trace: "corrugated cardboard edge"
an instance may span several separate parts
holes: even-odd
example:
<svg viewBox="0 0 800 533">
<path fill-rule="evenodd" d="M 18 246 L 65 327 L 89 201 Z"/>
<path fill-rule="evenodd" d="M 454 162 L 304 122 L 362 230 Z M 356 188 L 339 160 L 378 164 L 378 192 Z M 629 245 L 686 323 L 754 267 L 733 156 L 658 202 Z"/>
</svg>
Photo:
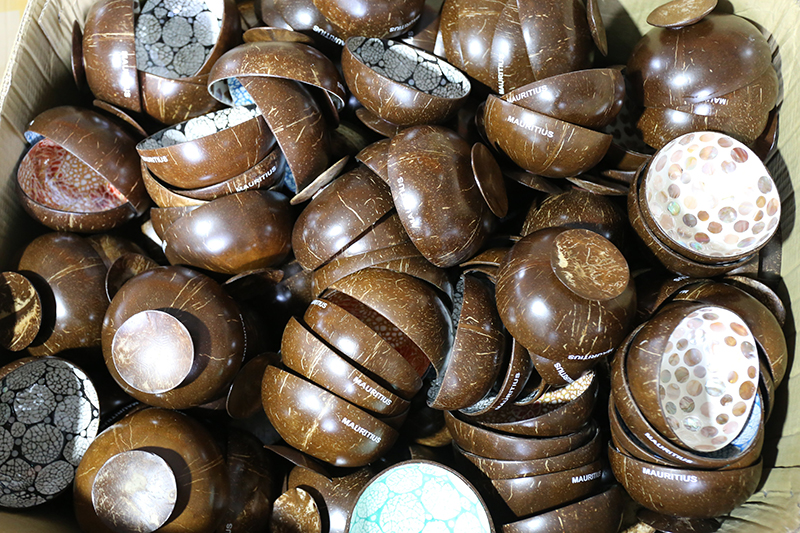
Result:
<svg viewBox="0 0 800 533">
<path fill-rule="evenodd" d="M 14 171 L 25 144 L 22 134 L 26 125 L 36 114 L 54 105 L 74 102 L 76 97 L 69 69 L 69 37 L 74 19 L 83 20 L 92 0 L 30 0 L 21 23 L 21 32 L 14 45 L 6 74 L 0 86 L 0 212 L 0 268 L 7 266 L 10 257 L 31 234 L 41 229 L 23 213 L 14 196 Z M 796 0 L 732 0 L 736 12 L 770 30 L 778 43 L 785 99 L 780 114 L 780 152 L 769 165 L 780 186 L 784 203 L 783 232 L 785 239 L 782 274 L 793 300 L 800 298 L 800 238 L 794 235 L 795 205 L 793 182 L 800 184 L 800 100 L 797 96 L 800 61 L 800 2 Z M 722 532 L 788 532 L 800 530 L 800 417 L 793 414 L 800 411 L 800 365 L 793 365 L 779 395 L 778 409 L 770 425 L 771 437 L 781 436 L 777 443 L 772 437 L 767 445 L 775 450 L 771 459 L 778 467 L 771 470 L 762 488 L 723 525 Z M 661 0 L 603 0 L 603 13 L 612 41 L 611 53 L 623 58 L 638 39 L 638 32 L 647 32 L 646 16 Z M 0 521 L 4 532 L 76 531 L 72 521 L 56 522 L 37 515 L 0 512 Z"/>
</svg>

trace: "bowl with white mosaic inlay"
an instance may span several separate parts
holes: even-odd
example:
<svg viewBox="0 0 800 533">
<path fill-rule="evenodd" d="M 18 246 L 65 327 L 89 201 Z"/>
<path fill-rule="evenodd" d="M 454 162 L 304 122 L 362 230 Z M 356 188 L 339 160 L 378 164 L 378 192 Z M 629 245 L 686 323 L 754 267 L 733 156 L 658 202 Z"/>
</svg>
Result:
<svg viewBox="0 0 800 533">
<path fill-rule="evenodd" d="M 777 187 L 763 163 L 747 146 L 724 134 L 713 132 L 697 132 L 683 135 L 670 142 L 655 155 L 647 171 L 640 190 L 645 221 L 667 246 L 693 260 L 709 263 L 733 261 L 754 253 L 766 244 L 777 230 L 781 213 L 781 203 Z"/>
<path fill-rule="evenodd" d="M 23 508 L 38 505 L 54 498 L 72 484 L 76 469 L 87 449 L 97 433 L 99 425 L 99 402 L 96 390 L 86 374 L 73 364 L 58 358 L 29 359 L 11 363 L 13 369 L 6 373 L 0 368 L 0 441 L 0 507 Z"/>
<path fill-rule="evenodd" d="M 261 161 L 275 144 L 275 139 L 255 106 L 239 106 L 224 109 L 193 118 L 160 131 L 140 142 L 136 148 L 141 158 L 151 172 L 169 185 L 185 189 L 192 189 L 216 184 L 243 173 Z"/>
<path fill-rule="evenodd" d="M 99 0 L 92 6 L 87 15 L 82 40 L 75 43 L 72 56 L 83 64 L 76 66 L 85 70 L 87 84 L 96 98 L 124 109 L 145 113 L 164 123 L 173 124 L 210 111 L 218 104 L 204 92 L 208 73 L 219 57 L 242 40 L 239 13 L 234 0 Z"/>
<path fill-rule="evenodd" d="M 452 117 L 465 102 L 471 90 L 471 85 L 465 74 L 447 62 L 425 51 L 403 43 L 385 39 L 353 37 L 346 42 L 342 55 L 342 67 L 346 84 L 353 94 L 363 106 L 379 117 L 394 124 L 405 126 L 440 123 Z"/>
<path fill-rule="evenodd" d="M 207 73 L 217 58 L 240 39 L 238 11 L 230 9 L 232 2 L 228 0 L 146 0 L 142 3 L 134 1 L 136 62 L 137 69 L 170 79 L 190 77 Z M 232 38 L 231 33 L 236 33 L 238 37 Z"/>
<path fill-rule="evenodd" d="M 694 304 L 690 306 L 676 305 L 655 316 L 643 329 L 629 352 L 626 369 L 633 397 L 644 415 L 665 437 L 688 449 L 700 452 L 713 452 L 729 445 L 745 428 L 759 388 L 759 360 L 756 341 L 750 329 L 738 314 L 719 306 Z"/>
<path fill-rule="evenodd" d="M 348 529 L 349 533 L 414 533 L 421 532 L 454 533 L 494 533 L 491 517 L 485 504 L 476 490 L 464 477 L 448 467 L 431 461 L 413 460 L 400 463 L 384 471 L 368 483 L 359 494 L 349 520 Z"/>
</svg>

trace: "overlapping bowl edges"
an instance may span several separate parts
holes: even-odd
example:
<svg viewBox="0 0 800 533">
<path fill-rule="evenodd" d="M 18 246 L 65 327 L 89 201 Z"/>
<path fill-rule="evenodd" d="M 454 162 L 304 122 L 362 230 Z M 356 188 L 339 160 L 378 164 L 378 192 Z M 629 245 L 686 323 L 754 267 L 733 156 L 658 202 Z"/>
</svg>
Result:
<svg viewBox="0 0 800 533">
<path fill-rule="evenodd" d="M 318 192 L 300 214 L 292 231 L 292 245 L 297 260 L 310 275 L 312 296 L 317 296 L 334 282 L 362 268 L 377 267 L 407 273 L 429 282 L 449 297 L 452 292 L 451 284 L 446 273 L 426 260 L 412 244 L 394 209 L 388 187 L 363 164 L 346 173 Z"/>
<path fill-rule="evenodd" d="M 169 0 L 149 0 L 142 4 L 125 0 L 102 0 L 91 7 L 84 27 L 82 47 L 73 46 L 73 63 L 83 63 L 88 85 L 97 98 L 125 109 L 148 114 L 164 123 L 176 123 L 208 112 L 219 105 L 203 91 L 211 67 L 224 52 L 241 41 L 240 17 L 234 1 L 226 0 L 195 1 L 183 4 L 175 4 Z"/>
<path fill-rule="evenodd" d="M 96 232 L 115 228 L 144 213 L 150 205 L 142 181 L 134 146 L 136 141 L 121 127 L 104 116 L 90 110 L 69 106 L 63 106 L 50 109 L 38 115 L 28 126 L 25 137 L 32 145 L 20 163 L 16 178 L 16 192 L 21 204 L 34 219 L 57 231 Z"/>
<path fill-rule="evenodd" d="M 289 168 L 285 182 L 290 191 L 299 193 L 330 166 L 332 153 L 330 132 L 338 123 L 338 113 L 345 105 L 345 87 L 334 64 L 317 50 L 303 43 L 274 41 L 247 43 L 233 49 L 220 58 L 210 72 L 207 91 L 216 99 L 228 105 L 257 105 L 283 152 Z"/>
<path fill-rule="evenodd" d="M 0 479 L 0 508 L 25 508 L 41 504 L 56 497 L 71 485 L 77 468 L 99 428 L 100 408 L 97 391 L 93 383 L 84 371 L 69 361 L 53 357 L 25 357 L 0 368 L 0 390 L 4 391 L 0 406 L 0 469 L 4 474 Z"/>
<path fill-rule="evenodd" d="M 701 282 L 695 285 L 684 287 L 675 294 L 674 300 L 696 302 L 724 307 L 739 315 L 753 335 L 763 367 L 767 369 L 767 374 L 760 377 L 770 377 L 774 387 L 778 387 L 785 377 L 788 361 L 788 351 L 785 337 L 778 320 L 771 310 L 753 296 L 728 283 Z"/>
<path fill-rule="evenodd" d="M 765 166 L 749 148 L 724 134 L 713 132 L 694 132 L 677 137 L 658 152 L 651 163 L 643 168 L 632 185 L 628 200 L 628 208 L 632 226 L 662 264 L 672 271 L 700 277 L 711 276 L 730 271 L 756 256 L 777 231 L 781 208 L 777 187 Z M 703 187 L 698 193 L 693 188 Z"/>
<path fill-rule="evenodd" d="M 609 406 L 613 444 L 608 445 L 613 473 L 637 503 L 656 512 L 679 517 L 707 518 L 726 514 L 747 499 L 755 489 L 759 479 L 762 463 L 759 457 L 763 440 L 764 415 L 759 391 L 745 432 L 727 447 L 714 454 L 697 453 L 675 446 L 646 423 L 627 388 L 624 369 L 627 352 L 637 331 L 620 347 L 612 373 L 613 396 Z M 697 503 L 697 497 L 710 490 L 719 495 L 712 504 L 704 499 Z M 732 482 L 737 487 L 727 487 Z"/>
<path fill-rule="evenodd" d="M 503 533 L 556 533 L 576 530 L 580 530 L 586 533 L 604 533 L 618 530 L 623 520 L 624 497 L 623 492 L 619 485 L 614 485 L 600 493 L 571 504 L 524 519 L 504 525 L 502 529 Z"/>
<path fill-rule="evenodd" d="M 761 477 L 762 467 L 761 459 L 752 466 L 731 470 L 689 470 L 646 463 L 624 454 L 610 444 L 609 455 L 612 470 L 634 501 L 647 508 L 660 513 L 691 518 L 711 518 L 726 515 L 749 498 L 755 491 Z"/>
<path fill-rule="evenodd" d="M 508 92 L 500 98 L 505 101 L 548 116 L 586 128 L 601 130 L 613 122 L 622 108 L 626 96 L 624 75 L 618 68 L 595 68 L 591 69 L 573 71 L 541 79 Z"/>
<path fill-rule="evenodd" d="M 408 126 L 440 123 L 449 119 L 464 105 L 471 90 L 470 82 L 464 74 L 443 60 L 424 51 L 398 41 L 362 37 L 348 38 L 342 53 L 342 69 L 347 86 L 360 103 L 379 118 L 399 126 Z"/>
<path fill-rule="evenodd" d="M 541 437 L 511 434 L 487 428 L 473 422 L 469 417 L 451 412 L 445 412 L 445 420 L 454 443 L 464 450 L 482 457 L 507 461 L 532 461 L 560 455 L 570 452 L 587 443 L 597 430 L 596 423 L 592 421 L 572 432 L 552 437 Z"/>
<path fill-rule="evenodd" d="M 307 270 L 315 270 L 341 253 L 372 228 L 376 226 L 393 207 L 392 201 L 388 187 L 368 168 L 361 166 L 343 175 L 318 193 L 304 209 L 295 223 L 292 234 L 292 246 L 298 262 Z M 387 242 L 391 245 L 400 244 L 405 240 L 392 239 Z M 383 243 L 377 243 L 381 248 Z"/>
<path fill-rule="evenodd" d="M 284 369 L 269 366 L 262 385 L 262 402 L 268 417 L 282 438 L 290 445 L 318 459 L 340 466 L 362 466 L 382 456 L 391 448 L 398 436 L 396 429 L 406 418 L 411 397 L 422 387 L 421 378 L 432 364 L 440 368 L 449 347 L 452 327 L 444 304 L 431 286 L 409 275 L 384 269 L 368 268 L 358 271 L 331 284 L 319 299 L 314 300 L 305 313 L 304 323 L 292 318 L 283 335 L 282 348 Z M 304 403 L 303 411 L 298 414 L 296 402 Z"/>
<path fill-rule="evenodd" d="M 675 137 L 691 131 L 714 130 L 723 132 L 746 144 L 753 144 L 766 127 L 770 112 L 778 102 L 779 80 L 772 62 L 772 52 L 766 36 L 746 19 L 730 14 L 710 14 L 693 24 L 677 28 L 656 28 L 647 33 L 636 45 L 629 60 L 627 70 L 635 87 L 634 95 L 647 107 L 638 124 L 648 144 L 658 149 Z M 736 63 L 736 69 L 721 68 Z"/>
<path fill-rule="evenodd" d="M 468 461 L 489 479 L 513 479 L 523 477 L 530 477 L 572 469 L 588 464 L 597 460 L 605 450 L 605 441 L 596 427 L 589 441 L 575 449 L 558 455 L 550 455 L 545 458 L 525 461 L 496 459 L 484 457 L 461 449 L 457 444 L 453 445 L 457 460 L 464 464 L 464 460 Z"/>
<path fill-rule="evenodd" d="M 106 366 L 116 382 L 127 393 L 142 402 L 152 406 L 179 409 L 201 405 L 224 396 L 242 363 L 245 346 L 245 333 L 240 311 L 232 298 L 213 279 L 184 267 L 170 266 L 157 268 L 139 275 L 127 282 L 114 297 L 103 320 L 102 345 Z M 169 346 L 176 355 L 168 365 L 163 355 L 164 346 Z"/>
<path fill-rule="evenodd" d="M 314 335 L 313 330 L 303 325 L 297 319 L 291 318 L 285 330 L 281 344 L 281 359 L 286 368 L 315 383 L 354 405 L 379 416 L 390 417 L 401 414 L 409 408 L 409 401 L 402 398 L 370 377 Z"/>
<path fill-rule="evenodd" d="M 551 437 L 567 435 L 577 431 L 587 424 L 593 410 L 597 395 L 597 380 L 595 371 L 590 371 L 569 385 L 551 390 L 539 396 L 536 401 L 524 405 L 516 404 L 508 404 L 499 409 L 487 413 L 469 417 L 470 423 L 494 430 L 520 436 Z"/>
<path fill-rule="evenodd" d="M 320 460 L 339 466 L 354 467 L 368 464 L 385 454 L 398 438 L 397 430 L 385 422 L 317 385 L 294 374 L 269 365 L 264 375 L 262 387 L 262 401 L 267 417 L 286 443 Z"/>
<path fill-rule="evenodd" d="M 591 65 L 594 51 L 590 26 L 585 6 L 580 2 L 555 0 L 542 3 L 533 1 L 496 3 L 474 0 L 447 0 L 442 7 L 440 27 L 444 48 L 448 61 L 497 93 L 503 94 L 534 81 L 566 72 L 587 68 Z"/>
</svg>

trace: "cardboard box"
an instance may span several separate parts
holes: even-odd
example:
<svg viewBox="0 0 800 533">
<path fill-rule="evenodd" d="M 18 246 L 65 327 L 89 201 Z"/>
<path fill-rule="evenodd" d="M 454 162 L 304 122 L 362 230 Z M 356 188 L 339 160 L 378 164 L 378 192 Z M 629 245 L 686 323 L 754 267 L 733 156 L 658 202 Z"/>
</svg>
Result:
<svg viewBox="0 0 800 533">
<path fill-rule="evenodd" d="M 70 71 L 70 46 L 73 21 L 78 20 L 82 25 L 92 0 L 30 0 L 22 19 L 19 33 L 10 54 L 9 66 L 0 86 L 0 237 L 0 268 L 7 267 L 14 252 L 41 228 L 29 219 L 17 202 L 14 192 L 15 170 L 26 143 L 23 136 L 27 123 L 39 113 L 52 106 L 76 102 L 77 97 Z M 719 10 L 736 12 L 771 32 L 784 95 L 780 110 L 780 149 L 769 162 L 770 169 L 780 188 L 783 205 L 782 233 L 784 238 L 782 272 L 783 282 L 792 300 L 800 301 L 800 238 L 793 230 L 795 213 L 794 181 L 800 182 L 800 99 L 794 91 L 800 90 L 800 2 L 796 0 L 733 0 L 720 2 Z M 721 532 L 800 532 L 800 415 L 800 364 L 792 366 L 778 394 L 765 445 L 765 478 L 757 493 L 724 523 Z M 661 0 L 601 0 L 613 59 L 623 64 L 641 34 L 647 31 L 646 16 Z M 23 512 L 0 512 L 0 532 L 5 533 L 38 532 L 58 533 L 78 531 L 68 498 L 60 498 L 55 502 Z M 796 347 L 794 317 L 790 316 L 787 331 L 789 346 Z"/>
</svg>

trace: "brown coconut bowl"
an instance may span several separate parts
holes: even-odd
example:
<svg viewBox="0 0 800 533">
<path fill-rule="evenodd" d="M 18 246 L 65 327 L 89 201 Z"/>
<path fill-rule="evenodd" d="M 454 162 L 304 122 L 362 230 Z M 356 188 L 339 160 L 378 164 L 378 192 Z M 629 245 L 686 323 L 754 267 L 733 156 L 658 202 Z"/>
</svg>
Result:
<svg viewBox="0 0 800 533">
<path fill-rule="evenodd" d="M 394 207 L 388 186 L 366 167 L 360 167 L 343 175 L 321 191 L 305 208 L 296 221 L 292 231 L 292 246 L 298 262 L 307 270 L 317 269 L 354 241 L 376 223 Z M 336 234 L 335 238 L 327 237 L 332 231 Z M 359 207 L 354 209 L 351 204 Z"/>
<path fill-rule="evenodd" d="M 703 101 L 729 93 L 750 84 L 761 76 L 772 64 L 772 56 L 768 42 L 756 26 L 742 17 L 726 14 L 713 14 L 696 23 L 679 29 L 655 28 L 649 31 L 637 44 L 631 54 L 626 73 L 639 92 L 634 96 L 647 107 L 669 107 L 678 103 Z M 702 54 L 696 60 L 693 53 L 701 50 Z M 738 68 L 725 68 L 734 63 Z"/>
<path fill-rule="evenodd" d="M 262 385 L 262 400 L 265 412 L 275 429 L 288 444 L 316 458 L 334 465 L 352 467 L 366 465 L 386 453 L 398 437 L 397 430 L 362 410 L 302 378 L 273 366 L 267 366 Z"/>
<path fill-rule="evenodd" d="M 234 302 L 221 286 L 210 278 L 184 267 L 155 267 L 124 284 L 110 304 L 103 322 L 102 345 L 106 366 L 114 379 L 125 392 L 142 402 L 159 407 L 181 409 L 204 404 L 225 394 L 241 365 L 244 346 L 244 331 L 239 310 Z M 191 341 L 191 366 L 185 379 L 175 387 L 163 392 L 155 393 L 138 390 L 126 382 L 117 368 L 125 352 L 113 349 L 116 334 L 130 318 L 142 312 L 170 309 L 172 317 L 178 320 L 189 334 Z M 126 366 L 146 375 L 150 372 L 157 375 L 168 371 L 168 367 L 144 368 L 137 366 L 134 358 Z M 175 337 L 175 343 L 183 338 Z"/>
<path fill-rule="evenodd" d="M 722 96 L 698 102 L 688 102 L 682 105 L 673 106 L 678 111 L 703 116 L 712 116 L 720 118 L 734 118 L 743 114 L 749 114 L 753 116 L 750 120 L 761 121 L 760 117 L 769 113 L 776 106 L 779 89 L 779 81 L 775 68 L 767 68 L 761 76 L 751 83 Z"/>
<path fill-rule="evenodd" d="M 629 336 L 621 345 L 612 363 L 611 380 L 614 404 L 618 414 L 621 428 L 627 427 L 634 438 L 649 452 L 678 467 L 692 469 L 730 469 L 741 468 L 752 465 L 760 456 L 764 438 L 764 404 L 757 415 L 754 409 L 747 424 L 757 424 L 757 431 L 743 444 L 730 444 L 717 454 L 704 454 L 676 445 L 673 441 L 666 438 L 649 422 L 637 405 L 629 386 L 625 369 L 628 352 L 641 327 Z"/>
<path fill-rule="evenodd" d="M 279 184 L 283 177 L 286 166 L 284 157 L 279 148 L 275 147 L 258 163 L 246 171 L 239 175 L 219 183 L 196 189 L 183 189 L 175 190 L 182 196 L 205 201 L 210 201 L 226 195 L 254 189 L 269 189 Z"/>
<path fill-rule="evenodd" d="M 324 0 L 314 4 L 322 15 L 335 29 L 334 33 L 344 39 L 357 35 L 362 35 L 370 37 L 389 37 L 406 33 L 420 18 L 424 5 L 423 0 L 414 0 L 400 4 L 385 0 L 379 1 L 359 0 L 350 2 L 342 0 Z"/>
<path fill-rule="evenodd" d="M 97 231 L 114 227 L 135 216 L 141 215 L 149 206 L 149 200 L 144 189 L 135 152 L 135 140 L 117 123 L 94 111 L 68 106 L 61 106 L 43 112 L 30 123 L 25 134 L 30 142 L 38 141 L 26 155 L 20 167 L 17 183 L 23 204 L 55 224 L 63 227 L 54 229 Z M 72 163 L 64 168 L 79 167 L 77 172 L 94 176 L 95 189 L 93 196 L 101 197 L 101 201 L 88 202 L 76 197 L 82 207 L 67 204 L 69 193 L 50 196 L 47 188 L 40 185 L 32 188 L 46 171 L 49 179 L 49 169 L 39 168 L 47 161 L 54 165 L 54 160 L 72 158 Z M 39 198 L 33 193 L 41 188 L 47 196 Z M 73 177 L 75 182 L 84 180 L 82 175 Z"/>
<path fill-rule="evenodd" d="M 228 502 L 229 484 L 224 460 L 219 448 L 207 430 L 188 416 L 177 412 L 160 409 L 144 409 L 131 414 L 102 432 L 90 445 L 76 473 L 74 488 L 75 513 L 82 528 L 89 531 L 104 532 L 113 532 L 100 517 L 98 511 L 105 511 L 107 517 L 113 516 L 113 508 L 98 509 L 94 507 L 92 493 L 98 473 L 107 460 L 118 454 L 135 450 L 145 449 L 162 457 L 176 477 L 178 496 L 176 512 L 161 530 L 165 532 L 191 531 L 211 531 L 222 518 Z"/>
<path fill-rule="evenodd" d="M 470 93 L 471 85 L 466 76 L 453 66 L 432 54 L 399 41 L 361 37 L 351 37 L 345 44 L 342 54 L 342 66 L 345 80 L 353 95 L 369 110 L 381 119 L 400 126 L 442 123 L 452 117 L 464 104 Z"/>
<path fill-rule="evenodd" d="M 316 335 L 341 353 L 384 381 L 397 394 L 406 399 L 410 399 L 422 388 L 422 380 L 410 363 L 388 342 L 366 324 L 353 315 L 332 302 L 322 299 L 315 299 L 308 307 L 303 317 L 304 321 Z"/>
<path fill-rule="evenodd" d="M 62 351 L 77 348 L 95 348 L 99 345 L 103 318 L 108 306 L 108 300 L 105 294 L 105 279 L 107 267 L 89 239 L 73 233 L 49 232 L 31 241 L 23 250 L 14 270 L 24 273 L 36 290 L 42 303 L 42 322 L 36 336 L 28 347 L 28 352 L 34 356 L 54 355 Z"/>
<path fill-rule="evenodd" d="M 449 410 L 456 410 L 471 406 L 483 397 L 491 388 L 499 374 L 505 345 L 505 338 L 502 325 L 494 304 L 491 289 L 476 276 L 464 274 L 456 290 L 461 289 L 461 298 L 456 298 L 456 308 L 453 315 L 457 321 L 455 335 L 443 374 L 437 377 L 429 394 L 428 405 L 434 409 Z M 470 387 L 465 387 L 463 383 L 469 383 Z"/>
<path fill-rule="evenodd" d="M 529 477 L 568 470 L 588 464 L 598 459 L 605 443 L 599 436 L 599 432 L 595 432 L 592 438 L 585 444 L 576 449 L 563 454 L 540 459 L 525 461 L 503 460 L 482 457 L 462 449 L 455 443 L 454 448 L 457 454 L 469 461 L 490 479 L 512 479 L 524 477 Z"/>
<path fill-rule="evenodd" d="M 199 188 L 219 183 L 247 171 L 266 156 L 274 144 L 274 138 L 261 116 L 252 108 L 239 107 L 222 110 L 186 121 L 161 131 L 139 143 L 136 148 L 142 160 L 158 178 L 175 187 L 187 189 Z"/>
<path fill-rule="evenodd" d="M 331 285 L 322 297 L 350 310 L 356 311 L 359 318 L 370 320 L 378 319 L 377 314 L 399 331 L 411 344 L 405 343 L 404 350 L 399 350 L 407 359 L 412 358 L 412 365 L 418 368 L 420 354 L 441 373 L 451 336 L 452 325 L 443 302 L 430 286 L 424 282 L 409 275 L 384 269 L 367 268 L 350 275 Z M 373 322 L 369 325 L 377 325 L 381 322 Z"/>
<path fill-rule="evenodd" d="M 568 435 L 546 438 L 539 438 L 501 433 L 472 423 L 465 417 L 446 412 L 445 417 L 446 424 L 454 442 L 463 450 L 482 457 L 507 461 L 530 461 L 542 459 L 567 453 L 576 449 L 588 442 L 596 430 L 595 425 L 591 423 Z"/>
<path fill-rule="evenodd" d="M 536 401 L 527 405 L 506 405 L 501 409 L 471 418 L 471 422 L 498 431 L 519 435 L 543 437 L 551 437 L 573 433 L 586 424 L 594 406 L 598 388 L 596 374 L 592 371 L 568 386 L 545 393 Z"/>
<path fill-rule="evenodd" d="M 584 499 L 572 504 L 518 521 L 503 526 L 503 533 L 565 533 L 569 531 L 580 531 L 584 533 L 605 533 L 619 530 L 623 516 L 624 499 L 623 492 L 619 485 L 614 485 L 601 493 Z"/>
<path fill-rule="evenodd" d="M 510 2 L 464 2 L 447 3 L 442 10 L 440 28 L 443 48 L 449 61 L 496 92 L 501 94 L 534 81 L 570 71 L 590 68 L 593 50 L 589 19 L 583 2 L 554 2 L 542 5 L 524 3 L 513 8 Z"/>
<path fill-rule="evenodd" d="M 527 350 L 511 336 L 511 343 L 506 338 L 504 349 L 500 354 L 505 356 L 499 360 L 500 365 L 499 378 L 485 395 L 476 402 L 459 410 L 465 414 L 471 416 L 478 416 L 497 411 L 510 404 L 519 405 L 516 400 L 527 391 L 528 382 L 538 381 L 542 388 L 538 391 L 539 395 L 544 392 L 543 385 L 538 375 L 534 375 L 532 363 Z M 523 404 L 531 403 L 531 399 L 526 399 Z"/>
<path fill-rule="evenodd" d="M 453 266 L 474 255 L 486 241 L 494 223 L 494 218 L 480 189 L 472 165 L 471 147 L 453 131 L 437 126 L 415 126 L 404 130 L 392 138 L 389 150 L 387 174 L 396 210 L 411 239 L 425 258 L 438 267 Z M 436 172 L 437 179 L 431 179 L 431 172 Z"/>
<path fill-rule="evenodd" d="M 508 156 L 512 161 L 527 171 L 546 177 L 561 178 L 576 176 L 589 170 L 598 164 L 607 152 L 611 143 L 611 135 L 587 129 L 519 106 L 490 95 L 487 100 L 483 120 L 487 138 L 492 147 Z"/>
<path fill-rule="evenodd" d="M 435 266 L 424 258 L 411 243 L 407 242 L 397 245 L 370 251 L 357 255 L 338 257 L 314 272 L 312 283 L 314 296 L 318 295 L 325 291 L 332 283 L 358 270 L 370 267 L 381 268 L 407 274 L 429 283 L 449 300 L 452 295 L 452 285 L 445 271 Z"/>
<path fill-rule="evenodd" d="M 515 338 L 531 352 L 559 363 L 568 363 L 574 367 L 585 363 L 584 370 L 611 353 L 632 327 L 636 306 L 635 289 L 626 260 L 619 250 L 606 239 L 587 229 L 547 228 L 528 235 L 515 244 L 505 257 L 497 278 L 497 307 L 504 324 Z"/>
<path fill-rule="evenodd" d="M 162 241 L 167 228 L 178 219 L 198 206 L 180 206 L 178 207 L 157 207 L 151 208 L 150 215 L 150 221 L 157 237 Z"/>
<path fill-rule="evenodd" d="M 378 416 L 390 417 L 401 414 L 409 408 L 409 402 L 399 397 L 363 372 L 321 340 L 316 337 L 309 328 L 292 317 L 284 330 L 281 342 L 282 361 L 285 366 L 323 388 L 349 402 Z"/>
<path fill-rule="evenodd" d="M 163 234 L 164 252 L 170 264 L 186 264 L 216 272 L 234 274 L 275 265 L 284 259 L 290 250 L 291 215 L 286 197 L 279 192 L 253 190 L 222 197 L 200 206 L 174 221 Z"/>
<path fill-rule="evenodd" d="M 232 78 L 279 78 L 293 80 L 326 91 L 331 97 L 337 111 L 344 107 L 346 99 L 345 87 L 334 64 L 318 50 L 306 44 L 298 42 L 272 41 L 270 42 L 252 42 L 237 47 L 227 52 L 214 66 L 209 78 L 208 91 L 221 102 L 230 105 L 234 104 L 228 85 L 228 80 Z"/>
<path fill-rule="evenodd" d="M 146 191 L 158 208 L 174 208 L 195 207 L 209 203 L 209 201 L 186 196 L 179 193 L 180 189 L 171 188 L 152 174 L 146 164 L 147 163 L 141 162 L 141 172 Z"/>
<path fill-rule="evenodd" d="M 572 469 L 529 477 L 522 477 L 511 479 L 497 479 L 489 481 L 499 495 L 516 517 L 521 518 L 586 497 L 598 491 L 602 485 L 603 470 L 605 466 L 605 461 L 601 459 Z"/>
<path fill-rule="evenodd" d="M 140 91 L 137 73 L 133 4 L 125 0 L 103 0 L 92 5 L 87 16 L 83 34 L 82 57 L 88 86 L 98 99 L 138 112 L 142 111 Z M 125 57 L 127 61 L 114 62 L 109 60 L 113 57 Z"/>
<path fill-rule="evenodd" d="M 625 95 L 625 84 L 621 71 L 614 68 L 600 68 L 575 71 L 549 77 L 515 89 L 502 96 L 503 100 L 545 115 L 587 128 L 599 129 L 611 123 L 621 110 Z"/>
<path fill-rule="evenodd" d="M 751 466 L 732 470 L 688 470 L 649 464 L 623 454 L 611 445 L 609 449 L 609 458 L 613 474 L 625 488 L 629 495 L 639 504 L 656 512 L 669 515 L 691 518 L 711 518 L 727 514 L 743 503 L 753 494 L 761 478 L 762 464 L 760 460 Z"/>
<path fill-rule="evenodd" d="M 660 149 L 674 139 L 684 134 L 697 131 L 719 131 L 727 134 L 745 144 L 749 145 L 753 144 L 766 127 L 769 116 L 769 112 L 758 113 L 754 110 L 750 110 L 742 114 L 729 116 L 709 115 L 699 115 L 670 108 L 659 108 L 647 107 L 637 122 L 637 127 L 642 133 L 644 141 L 655 149 Z"/>
</svg>

